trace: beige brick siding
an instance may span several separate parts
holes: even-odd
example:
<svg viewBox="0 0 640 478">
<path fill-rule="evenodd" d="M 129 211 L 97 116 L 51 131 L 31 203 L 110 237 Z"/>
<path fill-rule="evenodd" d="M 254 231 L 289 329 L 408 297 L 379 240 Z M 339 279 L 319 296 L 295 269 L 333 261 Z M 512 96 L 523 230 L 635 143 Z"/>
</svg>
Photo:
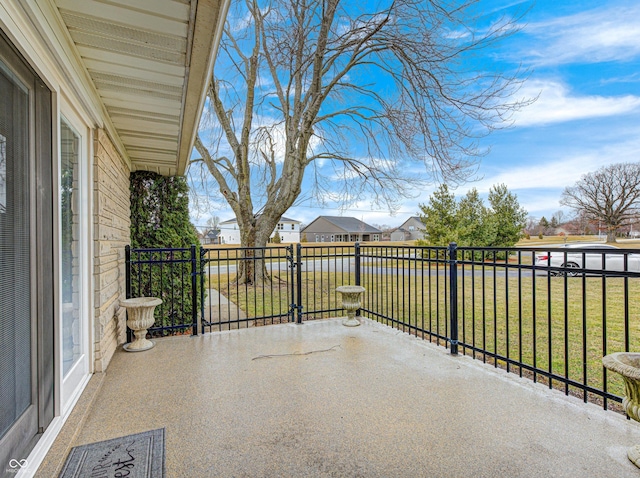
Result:
<svg viewBox="0 0 640 478">
<path fill-rule="evenodd" d="M 130 216 L 129 169 L 103 129 L 96 129 L 94 136 L 94 213 L 93 217 L 94 235 L 94 283 L 95 287 L 94 306 L 94 324 L 95 372 L 104 372 L 118 345 L 124 342 L 126 337 L 125 310 L 119 307 L 119 300 L 125 298 L 125 246 L 130 243 Z"/>
</svg>

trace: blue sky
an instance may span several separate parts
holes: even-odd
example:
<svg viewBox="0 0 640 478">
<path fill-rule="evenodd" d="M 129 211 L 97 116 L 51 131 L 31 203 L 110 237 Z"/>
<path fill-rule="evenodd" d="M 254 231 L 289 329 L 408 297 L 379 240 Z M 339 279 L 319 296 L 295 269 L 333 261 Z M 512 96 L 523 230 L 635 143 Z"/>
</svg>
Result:
<svg viewBox="0 0 640 478">
<path fill-rule="evenodd" d="M 480 179 L 456 188 L 455 193 L 460 196 L 473 186 L 485 196 L 492 184 L 503 183 L 518 196 L 521 205 L 534 217 L 549 216 L 561 208 L 559 202 L 563 188 L 574 184 L 582 175 L 612 163 L 640 161 L 640 2 L 631 1 L 557 0 L 537 0 L 525 18 L 520 32 L 502 43 L 500 49 L 491 51 L 485 62 L 495 62 L 508 70 L 519 64 L 531 73 L 519 93 L 523 97 L 539 97 L 535 103 L 517 114 L 512 128 L 495 132 L 483 140 L 482 146 L 491 148 L 490 152 L 480 160 L 478 172 Z M 338 215 L 353 216 L 372 224 L 398 226 L 410 216 L 419 213 L 419 204 L 426 202 L 436 186 L 420 193 L 418 197 L 403 200 L 399 210 L 394 214 L 372 207 L 367 199 L 345 211 L 335 205 L 320 209 L 307 200 L 289 210 L 285 215 L 308 224 L 319 215 Z M 509 14 L 531 5 L 531 1 L 503 0 L 483 0 L 482 5 L 489 17 L 497 12 Z M 234 217 L 230 208 L 218 207 L 198 211 L 193 207 L 192 220 L 197 226 L 205 225 L 210 216 L 215 215 L 224 220 Z"/>
</svg>

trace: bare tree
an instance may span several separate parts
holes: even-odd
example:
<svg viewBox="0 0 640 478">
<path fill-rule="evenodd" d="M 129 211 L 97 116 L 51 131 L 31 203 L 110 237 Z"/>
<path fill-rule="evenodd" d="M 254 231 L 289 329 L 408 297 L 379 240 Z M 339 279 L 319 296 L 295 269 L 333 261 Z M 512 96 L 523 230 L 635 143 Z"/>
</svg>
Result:
<svg viewBox="0 0 640 478">
<path fill-rule="evenodd" d="M 581 235 L 586 235 L 592 233 L 591 226 L 591 221 L 586 215 L 583 211 L 579 211 L 565 223 L 565 227 L 569 232 L 570 234 Z M 595 225 L 597 229 L 597 221 Z"/>
<path fill-rule="evenodd" d="M 538 226 L 538 220 L 536 217 L 532 216 L 528 216 L 526 219 L 525 227 L 524 229 L 525 233 L 531 235 L 536 233 L 536 230 Z"/>
<path fill-rule="evenodd" d="M 306 173 L 311 185 L 305 187 L 304 197 L 335 200 L 349 206 L 370 192 L 374 204 L 396 209 L 399 197 L 420 191 L 424 181 L 463 182 L 475 173 L 476 160 L 486 152 L 479 147 L 479 139 L 498 127 L 509 125 L 512 113 L 529 101 L 514 99 L 522 78 L 519 71 L 507 73 L 478 66 L 477 56 L 516 30 L 517 17 L 501 17 L 484 26 L 472 11 L 476 1 L 385 0 L 378 2 L 356 2 L 344 0 L 235 0 L 226 23 L 209 93 L 210 136 L 199 135 L 195 144 L 204 164 L 237 218 L 243 247 L 265 246 L 281 215 L 303 194 L 303 179 Z M 242 272 L 238 280 L 251 281 L 250 274 Z M 415 163 L 423 164 L 422 172 L 416 170 Z"/>
<path fill-rule="evenodd" d="M 616 242 L 615 236 L 617 231 L 638 215 L 640 202 L 640 163 L 620 163 L 603 167 L 594 172 L 584 175 L 574 186 L 565 188 L 560 203 L 572 208 L 579 213 L 583 213 L 590 221 L 596 221 L 607 230 L 607 242 Z"/>
<path fill-rule="evenodd" d="M 217 230 L 219 227 L 220 219 L 218 216 L 214 215 L 208 219 L 207 222 L 207 227 L 211 230 Z"/>
<path fill-rule="evenodd" d="M 545 216 L 542 216 L 539 221 L 538 224 L 538 228 L 539 234 L 543 235 L 547 235 L 549 230 L 550 225 L 548 220 L 547 220 Z"/>
<path fill-rule="evenodd" d="M 552 215 L 552 219 L 555 219 L 556 224 L 559 226 L 563 225 L 565 221 L 565 214 L 563 210 L 558 210 Z"/>
</svg>

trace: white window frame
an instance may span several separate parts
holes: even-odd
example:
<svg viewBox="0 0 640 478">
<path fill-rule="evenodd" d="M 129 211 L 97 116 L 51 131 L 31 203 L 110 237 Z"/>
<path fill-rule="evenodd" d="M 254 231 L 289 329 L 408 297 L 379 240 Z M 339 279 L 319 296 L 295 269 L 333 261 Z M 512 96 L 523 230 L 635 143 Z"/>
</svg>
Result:
<svg viewBox="0 0 640 478">
<path fill-rule="evenodd" d="M 91 375 L 94 363 L 93 337 L 94 325 L 92 320 L 94 279 L 92 267 L 93 247 L 92 234 L 93 214 L 92 167 L 93 153 L 90 128 L 87 121 L 83 120 L 65 99 L 61 97 L 60 109 L 54 129 L 58 132 L 57 137 L 56 196 L 55 230 L 56 250 L 59 265 L 62 261 L 60 220 L 61 216 L 60 178 L 61 172 L 61 123 L 63 122 L 79 136 L 78 181 L 78 189 L 80 196 L 78 203 L 78 217 L 80 218 L 78 251 L 80 280 L 79 297 L 79 315 L 82 321 L 81 342 L 83 357 L 73 365 L 66 377 L 63 376 L 62 363 L 62 323 L 59 324 L 57 336 L 58 341 L 56 375 L 58 379 L 58 398 L 59 414 L 64 415 L 74 405 Z M 62 321 L 62 286 L 57 286 L 58 320 Z M 59 266 L 57 272 L 58 284 L 62 285 L 62 270 Z"/>
</svg>

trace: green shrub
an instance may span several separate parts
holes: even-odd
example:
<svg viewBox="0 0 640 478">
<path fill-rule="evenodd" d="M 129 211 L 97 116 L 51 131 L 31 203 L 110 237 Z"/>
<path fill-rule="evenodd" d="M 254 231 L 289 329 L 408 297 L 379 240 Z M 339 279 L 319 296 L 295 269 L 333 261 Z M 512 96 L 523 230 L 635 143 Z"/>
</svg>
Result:
<svg viewBox="0 0 640 478">
<path fill-rule="evenodd" d="M 188 186 L 185 177 L 165 177 L 152 172 L 141 171 L 130 174 L 131 225 L 131 248 L 188 248 L 192 245 L 199 245 L 197 233 L 189 218 L 188 201 Z M 163 304 L 156 308 L 154 327 L 192 323 L 193 307 L 197 307 L 200 293 L 200 283 L 198 282 L 197 296 L 194 301 L 191 280 L 191 263 L 187 261 L 182 263 L 164 264 L 138 264 L 132 276 L 141 278 L 139 286 L 132 291 L 133 295 L 157 297 L 163 299 Z M 173 253 L 173 259 L 187 259 L 191 257 L 190 251 Z M 154 253 L 152 258 L 146 253 L 141 259 L 167 259 L 168 254 Z"/>
</svg>

